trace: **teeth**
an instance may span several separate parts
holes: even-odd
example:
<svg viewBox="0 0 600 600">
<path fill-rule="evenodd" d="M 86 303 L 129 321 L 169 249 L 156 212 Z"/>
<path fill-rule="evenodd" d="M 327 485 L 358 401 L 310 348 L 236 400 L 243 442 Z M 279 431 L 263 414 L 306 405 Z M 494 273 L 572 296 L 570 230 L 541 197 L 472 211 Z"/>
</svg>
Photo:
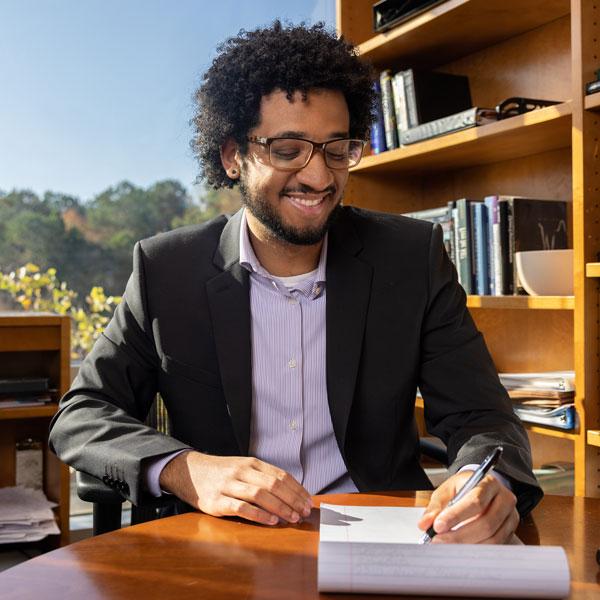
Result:
<svg viewBox="0 0 600 600">
<path fill-rule="evenodd" d="M 291 200 L 295 202 L 304 206 L 311 207 L 316 206 L 321 203 L 324 199 L 324 197 L 319 198 L 315 199 L 311 199 L 311 200 L 303 198 L 288 196 Z"/>
</svg>

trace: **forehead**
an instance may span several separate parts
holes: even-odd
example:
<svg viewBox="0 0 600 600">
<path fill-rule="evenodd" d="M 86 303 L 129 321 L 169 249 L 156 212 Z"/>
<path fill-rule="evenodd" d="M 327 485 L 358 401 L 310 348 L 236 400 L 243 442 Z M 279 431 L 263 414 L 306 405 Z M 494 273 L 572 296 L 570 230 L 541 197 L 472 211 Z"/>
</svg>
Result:
<svg viewBox="0 0 600 600">
<path fill-rule="evenodd" d="M 349 128 L 349 116 L 348 107 L 343 93 L 337 90 L 315 89 L 308 92 L 305 101 L 301 92 L 296 92 L 289 101 L 285 91 L 276 90 L 262 98 L 260 106 L 259 124 L 251 132 L 267 137 L 274 137 L 291 132 L 312 139 L 342 135 L 347 135 Z"/>
</svg>

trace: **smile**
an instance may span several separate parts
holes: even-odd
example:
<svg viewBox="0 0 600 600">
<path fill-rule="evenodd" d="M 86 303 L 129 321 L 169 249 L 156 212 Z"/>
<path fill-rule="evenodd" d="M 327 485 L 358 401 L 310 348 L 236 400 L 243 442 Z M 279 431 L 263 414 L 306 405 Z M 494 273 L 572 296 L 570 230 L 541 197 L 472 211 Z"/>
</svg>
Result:
<svg viewBox="0 0 600 600">
<path fill-rule="evenodd" d="M 305 207 L 313 207 L 317 206 L 325 201 L 329 194 L 321 196 L 316 197 L 306 196 L 308 195 L 300 196 L 291 196 L 285 195 L 283 196 L 288 199 L 293 203 Z"/>
</svg>

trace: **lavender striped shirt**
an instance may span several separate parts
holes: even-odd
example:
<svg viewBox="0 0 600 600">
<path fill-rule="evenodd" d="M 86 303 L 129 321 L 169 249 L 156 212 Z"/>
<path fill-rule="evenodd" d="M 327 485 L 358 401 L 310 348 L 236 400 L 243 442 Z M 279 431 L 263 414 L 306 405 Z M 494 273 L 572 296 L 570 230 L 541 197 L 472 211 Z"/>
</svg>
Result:
<svg viewBox="0 0 600 600">
<path fill-rule="evenodd" d="M 251 246 L 244 210 L 240 232 L 240 264 L 250 272 L 251 339 L 252 349 L 252 412 L 249 454 L 283 469 L 292 475 L 312 494 L 323 492 L 353 492 L 357 490 L 348 473 L 336 441 L 328 405 L 326 382 L 326 297 L 325 272 L 327 249 L 327 238 L 324 243 L 317 270 L 299 277 L 278 278 L 271 275 L 260 264 Z"/>
</svg>

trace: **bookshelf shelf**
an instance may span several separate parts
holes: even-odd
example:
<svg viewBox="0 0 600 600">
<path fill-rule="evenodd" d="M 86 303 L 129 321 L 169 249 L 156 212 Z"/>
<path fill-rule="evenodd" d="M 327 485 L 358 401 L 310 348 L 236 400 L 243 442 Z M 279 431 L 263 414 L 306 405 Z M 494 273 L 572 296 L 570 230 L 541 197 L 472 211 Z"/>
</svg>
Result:
<svg viewBox="0 0 600 600">
<path fill-rule="evenodd" d="M 569 440 L 574 441 L 578 438 L 578 434 L 558 429 L 554 429 L 524 422 L 523 424 L 528 431 L 546 436 Z"/>
<path fill-rule="evenodd" d="M 588 430 L 587 435 L 587 441 L 588 445 L 600 447 L 600 430 Z"/>
<path fill-rule="evenodd" d="M 600 111 L 600 92 L 598 92 L 584 97 L 584 106 L 586 110 Z"/>
<path fill-rule="evenodd" d="M 377 66 L 388 66 L 399 63 L 414 66 L 435 66 L 443 56 L 444 61 L 451 61 L 548 23 L 569 13 L 569 0 L 536 0 L 521 4 L 518 10 L 507 12 L 505 0 L 449 0 L 387 32 L 371 37 L 370 28 L 372 20 L 368 20 L 363 30 L 364 39 L 353 39 L 359 46 L 360 53 Z M 342 12 L 342 27 L 344 28 L 344 16 Z M 350 9 L 348 19 L 353 16 Z"/>
<path fill-rule="evenodd" d="M 449 169 L 488 164 L 568 147 L 571 142 L 571 102 L 566 102 L 541 109 L 504 120 L 446 135 L 375 155 L 365 156 L 359 165 L 351 170 L 352 173 L 377 173 L 411 171 L 419 171 L 429 169 Z"/>
<path fill-rule="evenodd" d="M 587 263 L 586 266 L 586 277 L 590 278 L 599 277 L 600 277 L 600 262 L 597 262 L 593 263 Z"/>
<path fill-rule="evenodd" d="M 21 419 L 52 417 L 57 411 L 57 403 L 51 403 L 46 405 L 37 407 L 18 407 L 4 408 L 0 409 L 0 420 Z"/>
<path fill-rule="evenodd" d="M 511 309 L 573 310 L 575 304 L 573 296 L 483 296 L 469 295 L 467 298 L 467 307 L 472 308 Z"/>
</svg>

